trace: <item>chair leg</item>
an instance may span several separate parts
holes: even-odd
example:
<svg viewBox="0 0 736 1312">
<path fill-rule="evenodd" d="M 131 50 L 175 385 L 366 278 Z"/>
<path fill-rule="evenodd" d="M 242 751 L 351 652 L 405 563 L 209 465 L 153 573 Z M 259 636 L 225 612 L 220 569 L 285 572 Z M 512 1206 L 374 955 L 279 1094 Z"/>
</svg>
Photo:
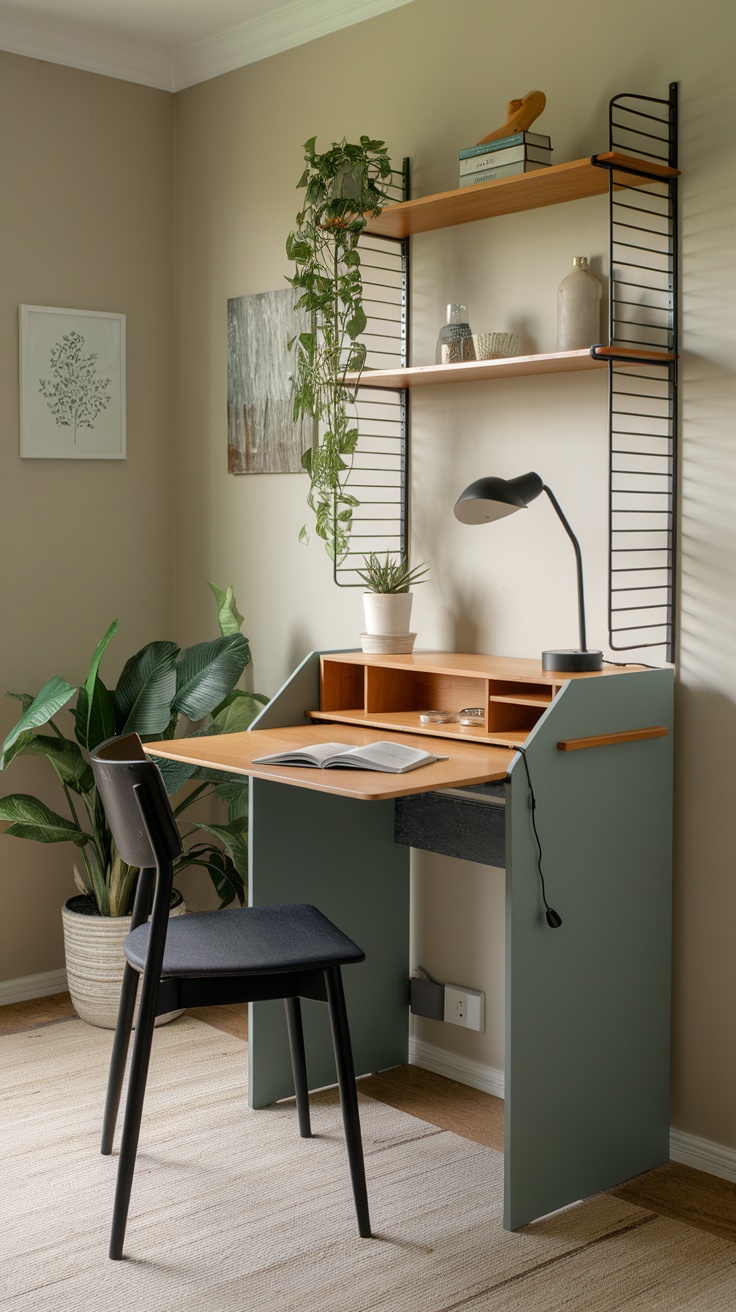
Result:
<svg viewBox="0 0 736 1312">
<path fill-rule="evenodd" d="M 119 1005 L 110 1063 L 102 1132 L 101 1151 L 102 1155 L 110 1155 L 112 1151 L 129 1043 L 132 1026 L 139 979 L 139 973 L 126 961 L 124 971 Z"/>
<path fill-rule="evenodd" d="M 360 1236 L 366 1238 L 371 1237 L 371 1230 L 365 1176 L 362 1142 L 352 1050 L 340 967 L 329 967 L 324 973 L 340 1094 L 341 1106 L 351 1179 Z"/>
<path fill-rule="evenodd" d="M 311 1129 L 308 1086 L 300 998 L 295 997 L 284 999 L 297 1109 L 299 1131 L 300 1137 L 311 1137 Z"/>
<path fill-rule="evenodd" d="M 110 1235 L 110 1256 L 115 1261 L 122 1257 L 123 1244 L 135 1168 L 135 1161 L 140 1133 L 140 1120 L 143 1114 L 143 1100 L 146 1095 L 146 1083 L 151 1055 L 151 1046 L 156 1018 L 155 1005 L 155 988 L 151 989 L 154 997 L 146 997 L 147 989 L 144 981 L 142 998 L 139 1011 L 131 1060 L 121 1144 L 118 1161 L 118 1175 L 115 1184 L 115 1198 L 113 1206 L 113 1223 Z"/>
</svg>

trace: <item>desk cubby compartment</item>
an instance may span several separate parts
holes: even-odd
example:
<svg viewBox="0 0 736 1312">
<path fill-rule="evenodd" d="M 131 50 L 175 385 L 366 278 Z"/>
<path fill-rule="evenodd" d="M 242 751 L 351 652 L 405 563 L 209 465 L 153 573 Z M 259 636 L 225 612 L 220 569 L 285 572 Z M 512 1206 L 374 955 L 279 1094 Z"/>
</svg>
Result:
<svg viewBox="0 0 736 1312">
<path fill-rule="evenodd" d="M 551 703 L 558 689 L 556 685 L 525 683 L 490 679 L 488 693 L 488 735 L 504 738 L 511 742 L 522 742 Z"/>
<path fill-rule="evenodd" d="M 366 711 L 370 714 L 398 713 L 417 719 L 421 712 L 432 709 L 456 713 L 468 707 L 483 707 L 485 716 L 487 680 L 427 669 L 403 669 L 369 666 L 366 670 Z"/>
<path fill-rule="evenodd" d="M 320 698 L 320 711 L 325 712 L 355 711 L 361 714 L 365 707 L 365 665 L 357 663 L 350 663 L 322 658 Z"/>
<path fill-rule="evenodd" d="M 347 656 L 322 659 L 320 711 L 311 712 L 312 718 L 372 725 L 381 728 L 490 742 L 495 741 L 512 744 L 524 741 L 558 691 L 558 685 L 491 678 L 485 672 L 477 674 L 453 667 L 447 659 L 429 657 L 424 667 L 410 657 L 405 664 L 395 660 L 363 659 Z M 460 725 L 456 722 L 421 724 L 420 714 L 431 709 L 455 714 L 470 707 L 483 709 L 482 720 L 476 725 Z"/>
</svg>

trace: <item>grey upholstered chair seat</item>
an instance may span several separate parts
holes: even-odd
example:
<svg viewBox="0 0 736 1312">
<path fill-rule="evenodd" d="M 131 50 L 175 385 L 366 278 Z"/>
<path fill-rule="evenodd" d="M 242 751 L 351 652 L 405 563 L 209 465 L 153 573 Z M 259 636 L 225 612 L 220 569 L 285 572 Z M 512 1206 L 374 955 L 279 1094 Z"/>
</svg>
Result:
<svg viewBox="0 0 736 1312">
<path fill-rule="evenodd" d="M 313 906 L 306 904 L 290 904 L 221 911 L 214 915 L 210 912 L 192 913 L 169 919 L 168 923 L 161 977 L 183 977 L 279 974 L 295 971 L 322 970 L 333 965 L 358 963 L 364 960 L 364 952 Z M 150 933 L 149 923 L 132 931 L 125 942 L 124 951 L 128 962 L 138 971 L 144 970 Z"/>
</svg>

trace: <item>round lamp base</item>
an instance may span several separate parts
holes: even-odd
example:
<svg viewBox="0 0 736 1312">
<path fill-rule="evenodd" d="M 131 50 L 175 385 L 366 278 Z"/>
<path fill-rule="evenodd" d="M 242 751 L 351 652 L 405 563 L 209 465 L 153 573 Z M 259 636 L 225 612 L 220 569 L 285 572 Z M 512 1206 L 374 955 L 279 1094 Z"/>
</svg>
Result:
<svg viewBox="0 0 736 1312">
<path fill-rule="evenodd" d="M 603 660 L 602 651 L 584 650 L 549 650 L 542 653 L 542 669 L 549 672 L 570 673 L 582 673 L 602 670 Z"/>
</svg>

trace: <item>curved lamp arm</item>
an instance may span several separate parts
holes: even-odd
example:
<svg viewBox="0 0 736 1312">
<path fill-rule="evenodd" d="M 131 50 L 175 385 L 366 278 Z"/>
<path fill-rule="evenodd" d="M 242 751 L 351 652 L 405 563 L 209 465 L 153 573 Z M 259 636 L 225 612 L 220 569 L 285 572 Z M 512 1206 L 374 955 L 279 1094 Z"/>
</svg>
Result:
<svg viewBox="0 0 736 1312">
<path fill-rule="evenodd" d="M 573 545 L 576 558 L 579 626 L 580 644 L 580 651 L 587 651 L 584 601 L 582 557 L 579 542 L 561 508 L 554 494 L 548 485 L 544 484 L 543 489 L 553 506 Z"/>
<path fill-rule="evenodd" d="M 457 519 L 466 524 L 476 524 L 495 521 L 527 506 L 545 491 L 573 546 L 576 559 L 578 610 L 580 646 L 577 651 L 543 651 L 542 656 L 542 668 L 547 671 L 579 673 L 601 670 L 603 661 L 602 652 L 588 650 L 586 638 L 582 557 L 579 543 L 553 492 L 535 471 L 507 480 L 492 476 L 487 476 L 475 481 L 462 492 L 455 505 L 454 512 Z"/>
</svg>

